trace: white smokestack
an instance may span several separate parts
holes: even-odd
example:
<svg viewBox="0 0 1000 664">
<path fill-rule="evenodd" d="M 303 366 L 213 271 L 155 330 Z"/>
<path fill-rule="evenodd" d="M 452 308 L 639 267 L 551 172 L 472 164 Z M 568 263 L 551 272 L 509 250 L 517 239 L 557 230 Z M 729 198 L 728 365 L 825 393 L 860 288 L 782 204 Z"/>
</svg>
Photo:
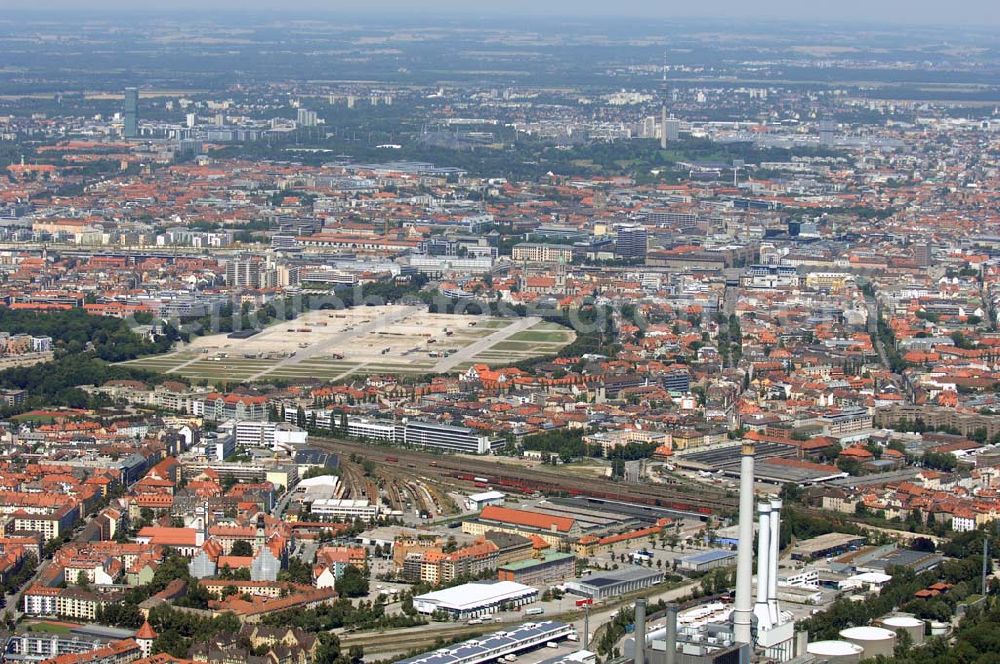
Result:
<svg viewBox="0 0 1000 664">
<path fill-rule="evenodd" d="M 647 636 L 646 629 L 646 599 L 640 598 L 635 601 L 634 616 L 635 635 L 634 642 L 634 664 L 645 664 L 645 660 L 646 640 Z"/>
<path fill-rule="evenodd" d="M 739 544 L 737 562 L 736 593 L 733 615 L 734 640 L 739 643 L 752 643 L 752 576 L 753 554 L 752 550 L 754 510 L 754 444 L 745 440 L 741 449 L 741 460 L 739 506 Z"/>
<path fill-rule="evenodd" d="M 777 589 L 778 561 L 780 553 L 780 511 L 783 504 L 780 499 L 772 499 L 770 503 L 771 510 L 770 517 L 770 553 L 769 557 L 770 569 L 768 577 L 769 584 L 768 591 L 768 607 L 772 625 L 777 626 L 779 622 L 779 607 L 777 597 Z"/>
<path fill-rule="evenodd" d="M 757 631 L 769 629 L 772 625 L 768 605 L 768 598 L 770 563 L 770 514 L 771 508 L 769 502 L 758 503 L 759 524 L 758 531 L 757 589 L 757 597 L 753 612 L 757 619 Z"/>
</svg>

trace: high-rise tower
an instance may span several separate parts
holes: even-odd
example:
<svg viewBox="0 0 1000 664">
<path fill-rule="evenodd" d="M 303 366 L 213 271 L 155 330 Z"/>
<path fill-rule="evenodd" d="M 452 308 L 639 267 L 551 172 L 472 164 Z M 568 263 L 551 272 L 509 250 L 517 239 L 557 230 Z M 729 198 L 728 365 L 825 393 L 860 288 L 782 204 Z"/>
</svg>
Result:
<svg viewBox="0 0 1000 664">
<path fill-rule="evenodd" d="M 660 145 L 661 149 L 666 149 L 668 133 L 667 126 L 667 96 L 668 90 L 667 75 L 666 52 L 664 52 L 664 59 L 662 71 L 662 80 L 660 93 L 661 101 L 661 128 Z"/>
<path fill-rule="evenodd" d="M 644 258 L 646 256 L 648 244 L 648 231 L 642 224 L 622 224 L 617 227 L 615 248 L 615 252 L 617 256 L 628 259 Z"/>
<path fill-rule="evenodd" d="M 819 130 L 820 144 L 826 146 L 833 145 L 836 140 L 837 124 L 832 116 L 826 115 L 821 118 L 819 124 Z"/>
<path fill-rule="evenodd" d="M 124 134 L 125 138 L 134 138 L 138 136 L 138 90 L 134 87 L 127 87 L 124 91 Z"/>
</svg>

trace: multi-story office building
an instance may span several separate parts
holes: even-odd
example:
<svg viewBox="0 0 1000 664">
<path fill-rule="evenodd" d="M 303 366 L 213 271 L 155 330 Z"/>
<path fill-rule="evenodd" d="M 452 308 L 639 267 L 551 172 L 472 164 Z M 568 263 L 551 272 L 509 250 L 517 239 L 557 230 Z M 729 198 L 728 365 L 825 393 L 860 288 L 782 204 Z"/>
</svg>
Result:
<svg viewBox="0 0 1000 664">
<path fill-rule="evenodd" d="M 198 393 L 193 391 L 182 383 L 171 381 L 155 386 L 152 392 L 147 395 L 148 403 L 153 406 L 169 410 L 186 413 L 191 412 L 194 400 L 199 397 Z M 130 401 L 135 402 L 135 400 L 126 396 Z"/>
<path fill-rule="evenodd" d="M 68 634 L 27 633 L 12 635 L 7 642 L 4 657 L 9 662 L 39 662 L 53 659 L 63 655 L 73 655 L 90 652 L 108 645 L 113 639 L 109 637 L 93 636 L 72 632 Z"/>
<path fill-rule="evenodd" d="M 264 465 L 260 463 L 232 462 L 185 462 L 184 467 L 185 477 L 191 477 L 209 468 L 224 478 L 233 478 L 240 482 L 252 482 L 269 481 L 277 487 L 287 487 L 299 478 L 297 468 L 294 464 L 280 465 Z"/>
<path fill-rule="evenodd" d="M 690 388 L 690 373 L 685 369 L 669 371 L 661 377 L 660 381 L 665 390 L 675 392 L 687 392 Z"/>
<path fill-rule="evenodd" d="M 318 123 L 317 112 L 303 108 L 299 108 L 297 112 L 297 124 L 301 127 L 315 127 Z"/>
<path fill-rule="evenodd" d="M 17 406 L 24 402 L 27 394 L 25 390 L 11 389 L 6 390 L 0 390 L 0 403 L 8 407 L 12 407 Z"/>
<path fill-rule="evenodd" d="M 63 617 L 90 621 L 94 621 L 99 608 L 113 601 L 109 598 L 78 587 L 64 588 L 53 588 L 36 585 L 25 591 L 23 595 L 23 601 L 24 613 L 28 615 L 55 615 Z"/>
<path fill-rule="evenodd" d="M 499 547 L 485 538 L 450 553 L 444 553 L 437 547 L 422 551 L 410 551 L 403 560 L 404 574 L 409 574 L 409 578 L 433 584 L 452 581 L 461 576 L 475 577 L 497 568 L 499 557 Z"/>
<path fill-rule="evenodd" d="M 79 515 L 79 510 L 76 504 L 68 503 L 45 513 L 27 513 L 22 509 L 13 514 L 12 531 L 16 533 L 37 533 L 41 535 L 45 543 L 58 538 L 72 528 Z"/>
<path fill-rule="evenodd" d="M 819 123 L 819 129 L 820 143 L 823 145 L 831 145 L 835 142 L 837 131 L 837 125 L 834 119 L 830 117 L 823 117 Z"/>
<path fill-rule="evenodd" d="M 447 583 L 461 576 L 476 577 L 487 571 L 496 569 L 499 552 L 498 547 L 487 539 L 462 548 L 452 553 L 445 555 L 440 566 L 440 581 Z"/>
<path fill-rule="evenodd" d="M 261 285 L 261 260 L 254 258 L 238 258 L 229 262 L 226 267 L 226 284 L 233 287 L 254 288 L 259 288 Z"/>
<path fill-rule="evenodd" d="M 786 288 L 794 288 L 799 286 L 801 279 L 795 267 L 784 265 L 751 265 L 740 278 L 740 286 L 746 288 L 761 288 L 765 289 Z"/>
<path fill-rule="evenodd" d="M 692 212 L 681 211 L 668 209 L 654 209 L 646 212 L 646 222 L 655 226 L 666 227 L 673 227 L 683 231 L 692 230 L 696 229 L 698 222 L 698 215 Z"/>
<path fill-rule="evenodd" d="M 496 447 L 503 444 L 491 440 L 488 436 L 481 434 L 469 428 L 421 421 L 410 421 L 405 425 L 404 434 L 405 444 L 414 446 L 435 448 L 448 451 L 478 454 L 486 454 Z"/>
<path fill-rule="evenodd" d="M 273 422 L 258 420 L 232 422 L 231 426 L 224 426 L 223 429 L 231 428 L 235 438 L 235 443 L 238 448 L 288 446 L 304 445 L 307 441 L 308 435 L 306 431 L 288 423 Z"/>
<path fill-rule="evenodd" d="M 831 436 L 845 436 L 870 429 L 873 424 L 873 417 L 865 408 L 846 408 L 838 412 L 825 414 L 818 419 L 823 427 L 825 434 Z"/>
<path fill-rule="evenodd" d="M 627 224 L 618 226 L 617 231 L 615 247 L 615 254 L 620 257 L 628 259 L 633 258 L 641 258 L 645 257 L 647 251 L 648 235 L 646 228 L 638 224 Z"/>
<path fill-rule="evenodd" d="M 391 422 L 350 416 L 347 421 L 348 425 L 348 434 L 353 437 L 371 440 L 378 440 L 396 442 L 401 438 L 401 428 Z"/>
<path fill-rule="evenodd" d="M 575 576 L 576 571 L 575 556 L 571 553 L 552 552 L 542 553 L 540 558 L 530 558 L 509 563 L 498 568 L 498 581 L 512 581 L 528 585 L 539 586 L 558 583 Z"/>
<path fill-rule="evenodd" d="M 663 127 L 662 131 L 667 141 L 679 141 L 681 124 L 680 120 L 673 118 L 667 118 L 663 123 Z"/>
<path fill-rule="evenodd" d="M 236 453 L 236 445 L 234 436 L 229 433 L 206 433 L 201 436 L 200 441 L 191 448 L 205 458 L 214 461 L 223 461 Z"/>
<path fill-rule="evenodd" d="M 512 248 L 512 260 L 519 262 L 562 263 L 571 263 L 573 258 L 573 248 L 566 245 L 539 243 L 521 243 Z"/>
<path fill-rule="evenodd" d="M 288 250 L 297 248 L 298 245 L 296 240 L 296 236 L 291 234 L 277 234 L 271 237 L 271 245 L 273 249 L 280 250 Z"/>
<path fill-rule="evenodd" d="M 918 266 L 923 267 L 929 267 L 932 263 L 932 248 L 929 242 L 917 242 L 914 246 L 913 252 L 914 258 Z"/>
<path fill-rule="evenodd" d="M 378 505 L 372 504 L 367 500 L 332 499 L 316 499 L 311 505 L 310 511 L 312 515 L 336 518 L 360 518 L 364 520 L 372 520 L 376 518 L 379 512 Z"/>
<path fill-rule="evenodd" d="M 267 419 L 267 401 L 266 397 L 237 394 L 224 395 L 217 393 L 210 393 L 192 402 L 192 414 L 217 422 L 231 419 L 240 421 L 249 420 L 263 421 Z"/>
</svg>

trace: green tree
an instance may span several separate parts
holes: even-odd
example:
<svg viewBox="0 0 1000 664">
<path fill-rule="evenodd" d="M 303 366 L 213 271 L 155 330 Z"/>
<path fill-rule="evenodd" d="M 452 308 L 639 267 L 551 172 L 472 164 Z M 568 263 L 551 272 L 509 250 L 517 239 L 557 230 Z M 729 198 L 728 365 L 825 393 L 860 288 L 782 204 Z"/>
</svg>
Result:
<svg viewBox="0 0 1000 664">
<path fill-rule="evenodd" d="M 154 654 L 165 653 L 178 658 L 185 658 L 187 655 L 188 645 L 185 639 L 180 635 L 176 629 L 168 629 L 158 633 L 157 638 L 153 641 L 152 652 Z"/>
<path fill-rule="evenodd" d="M 166 588 L 170 582 L 179 579 L 189 584 L 192 580 L 189 572 L 187 559 L 177 554 L 174 554 L 167 557 L 154 573 L 153 579 L 148 586 L 149 593 L 154 594 L 159 592 Z"/>
<path fill-rule="evenodd" d="M 335 587 L 339 594 L 346 597 L 359 597 L 367 595 L 369 588 L 369 582 L 367 577 L 364 572 L 354 565 L 346 566 L 343 574 L 336 582 Z"/>
<path fill-rule="evenodd" d="M 340 643 L 339 639 L 336 635 L 329 632 L 322 632 L 318 634 L 318 644 L 314 660 L 315 664 L 339 664 L 340 654 Z"/>
<path fill-rule="evenodd" d="M 137 628 L 141 626 L 143 622 L 143 616 L 137 605 L 130 601 L 124 601 L 105 604 L 98 609 L 96 615 L 96 622 L 117 627 L 128 628 Z"/>
<path fill-rule="evenodd" d="M 279 573 L 279 580 L 302 584 L 311 584 L 313 580 L 310 566 L 294 556 L 289 558 L 287 569 L 283 570 Z"/>
</svg>

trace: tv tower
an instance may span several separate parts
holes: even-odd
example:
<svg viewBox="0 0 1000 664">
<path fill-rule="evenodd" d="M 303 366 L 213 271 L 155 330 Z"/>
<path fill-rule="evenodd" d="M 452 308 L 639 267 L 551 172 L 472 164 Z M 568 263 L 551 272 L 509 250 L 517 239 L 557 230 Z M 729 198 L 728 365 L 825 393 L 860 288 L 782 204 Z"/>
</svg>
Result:
<svg viewBox="0 0 1000 664">
<path fill-rule="evenodd" d="M 667 95 L 668 91 L 667 74 L 667 58 L 666 51 L 664 51 L 662 73 L 662 80 L 660 93 L 661 101 L 661 134 L 660 147 L 665 150 L 667 147 Z"/>
</svg>

